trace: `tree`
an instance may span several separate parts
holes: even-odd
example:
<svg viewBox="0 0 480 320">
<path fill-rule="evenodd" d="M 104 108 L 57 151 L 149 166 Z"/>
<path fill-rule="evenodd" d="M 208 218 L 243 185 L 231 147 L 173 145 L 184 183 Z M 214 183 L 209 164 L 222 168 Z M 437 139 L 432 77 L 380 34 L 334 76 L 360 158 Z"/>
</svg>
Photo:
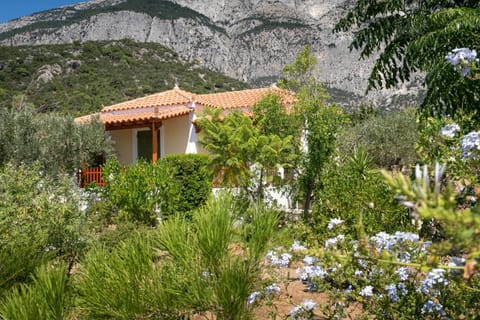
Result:
<svg viewBox="0 0 480 320">
<path fill-rule="evenodd" d="M 295 114 L 305 147 L 301 151 L 298 163 L 299 183 L 299 190 L 304 200 L 304 211 L 306 220 L 312 203 L 315 189 L 321 185 L 321 177 L 323 169 L 328 162 L 335 148 L 336 136 L 341 127 L 347 123 L 348 117 L 338 105 L 327 105 L 325 101 L 329 96 L 321 85 L 313 76 L 313 71 L 317 62 L 311 51 L 311 46 L 306 46 L 299 54 L 293 64 L 284 67 L 284 78 L 279 81 L 279 85 L 283 88 L 296 91 L 297 102 L 294 107 Z"/>
<path fill-rule="evenodd" d="M 452 69 L 445 60 L 447 53 L 456 48 L 467 47 L 474 49 L 480 49 L 480 3 L 476 0 L 359 0 L 343 19 L 335 27 L 336 32 L 356 29 L 354 39 L 349 48 L 360 50 L 362 59 L 371 56 L 378 51 L 381 52 L 370 74 L 367 91 L 376 88 L 390 88 L 402 82 L 409 81 L 413 73 L 418 71 L 427 72 L 425 83 L 428 90 L 421 107 L 428 114 L 449 114 L 453 116 L 459 109 L 473 113 L 479 101 L 480 81 L 467 81 Z"/>
<path fill-rule="evenodd" d="M 256 115 L 252 118 L 238 111 L 233 111 L 225 116 L 221 114 L 222 109 L 212 109 L 206 110 L 206 115 L 198 120 L 201 131 L 200 140 L 205 149 L 211 154 L 214 174 L 221 177 L 223 184 L 241 187 L 253 203 L 263 198 L 264 186 L 268 177 L 266 176 L 267 170 L 280 167 L 289 167 L 295 156 L 293 149 L 293 136 L 286 131 L 282 132 L 278 131 L 279 135 L 273 133 L 275 129 L 271 116 L 275 115 L 270 111 L 283 109 L 278 98 L 267 97 L 254 108 Z M 286 120 L 281 115 L 279 118 Z"/>
<path fill-rule="evenodd" d="M 82 125 L 75 124 L 71 118 L 54 114 L 37 114 L 31 109 L 26 107 L 19 109 L 0 109 L 0 165 L 10 162 L 17 165 L 38 162 L 43 170 L 48 173 L 57 174 L 61 172 L 72 173 L 81 166 L 82 161 L 89 163 L 93 161 L 96 156 L 111 152 L 110 141 L 106 138 L 103 124 L 97 121 Z"/>
</svg>

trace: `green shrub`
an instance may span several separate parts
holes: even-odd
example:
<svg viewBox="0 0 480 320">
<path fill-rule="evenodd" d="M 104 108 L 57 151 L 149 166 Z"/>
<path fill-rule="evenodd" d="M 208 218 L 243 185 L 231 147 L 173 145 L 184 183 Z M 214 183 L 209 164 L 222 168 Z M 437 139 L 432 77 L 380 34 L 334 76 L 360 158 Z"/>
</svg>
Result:
<svg viewBox="0 0 480 320">
<path fill-rule="evenodd" d="M 114 249 L 104 246 L 98 246 L 93 248 L 80 263 L 79 274 L 76 287 L 79 295 L 78 301 L 79 313 L 83 314 L 89 319 L 98 319 L 102 318 L 113 319 L 166 318 L 173 318 L 177 309 L 183 309 L 176 306 L 176 302 L 172 297 L 173 292 L 172 285 L 177 285 L 182 279 L 175 280 L 171 274 L 172 270 L 156 264 L 157 258 L 153 243 L 153 233 L 146 233 L 134 232 L 131 237 L 121 243 Z"/>
<path fill-rule="evenodd" d="M 370 117 L 363 121 L 359 122 L 349 129 L 346 129 L 338 138 L 340 153 L 344 154 L 348 154 L 355 148 L 362 148 L 366 150 L 371 158 L 374 165 L 381 167 L 389 168 L 399 165 L 415 165 L 416 159 L 415 144 L 418 138 L 415 110 L 411 109 L 403 109 L 405 110 Z"/>
<path fill-rule="evenodd" d="M 159 218 L 165 217 L 173 211 L 172 205 L 176 203 L 175 199 L 180 196 L 178 185 L 170 182 L 174 179 L 172 174 L 159 160 L 155 165 L 140 161 L 124 169 L 115 159 L 111 159 L 106 164 L 103 171 L 105 181 L 107 182 L 104 193 L 107 197 L 119 210 L 120 217 L 133 222 L 137 222 L 152 226 L 156 225 Z"/>
<path fill-rule="evenodd" d="M 179 154 L 177 155 L 168 155 L 160 161 L 172 172 L 173 178 L 169 183 L 178 184 L 179 192 L 182 196 L 178 199 L 170 197 L 167 201 L 177 200 L 168 207 L 174 208 L 175 212 L 182 214 L 187 214 L 191 211 L 199 207 L 205 203 L 211 194 L 212 186 L 212 176 L 210 159 L 207 155 L 197 154 Z M 171 189 L 177 190 L 176 187 Z"/>
<path fill-rule="evenodd" d="M 217 319 L 242 319 L 249 318 L 250 314 L 246 301 L 247 297 L 253 292 L 260 276 L 259 259 L 264 256 L 267 247 L 278 222 L 276 214 L 269 211 L 251 211 L 249 219 L 250 223 L 242 224 L 239 230 L 235 230 L 232 212 L 233 198 L 223 195 L 216 199 L 209 200 L 204 207 L 193 213 L 193 223 L 189 224 L 187 220 L 178 216 L 163 223 L 159 229 L 160 249 L 169 256 L 176 270 L 182 270 L 177 279 L 188 279 L 187 291 L 176 299 L 188 300 L 184 304 L 193 306 L 195 312 L 208 311 L 213 312 Z M 237 232 L 242 236 L 239 243 L 233 243 L 234 236 Z M 240 250 L 231 250 L 236 247 Z"/>
<path fill-rule="evenodd" d="M 27 108 L 19 110 L 0 108 L 0 152 L 0 165 L 9 162 L 17 164 L 32 164 L 38 161 L 43 171 L 54 175 L 60 173 L 74 173 L 80 166 L 83 161 L 90 162 L 100 154 L 109 153 L 111 149 L 110 143 L 106 138 L 103 124 L 96 122 L 84 125 L 76 125 L 71 118 L 54 114 L 44 115 L 37 114 L 32 110 Z"/>
<path fill-rule="evenodd" d="M 0 168 L 0 289 L 5 289 L 17 282 L 25 281 L 37 266 L 56 255 L 70 259 L 74 259 L 83 248 L 85 243 L 84 239 L 86 215 L 83 211 L 82 195 L 69 177 L 63 176 L 54 179 L 43 173 L 38 164 L 31 167 L 20 165 L 7 164 L 4 168 Z"/>
<path fill-rule="evenodd" d="M 328 222 L 331 218 L 339 218 L 345 221 L 346 228 L 345 233 L 353 237 L 357 236 L 359 232 L 371 235 L 381 231 L 392 232 L 411 228 L 409 213 L 406 208 L 400 206 L 394 198 L 395 194 L 385 182 L 383 177 L 379 171 L 370 168 L 371 164 L 367 153 L 362 149 L 356 151 L 343 163 L 331 163 L 324 174 L 323 179 L 323 188 L 318 191 L 316 205 L 313 210 L 314 220 L 314 234 L 322 236 L 325 232 Z"/>
<path fill-rule="evenodd" d="M 60 320 L 65 319 L 69 304 L 67 268 L 64 264 L 56 265 L 45 264 L 38 268 L 32 277 L 32 281 L 29 285 L 23 284 L 10 290 L 0 303 L 0 317 L 5 320 L 34 320 L 38 319 L 53 320 Z"/>
</svg>

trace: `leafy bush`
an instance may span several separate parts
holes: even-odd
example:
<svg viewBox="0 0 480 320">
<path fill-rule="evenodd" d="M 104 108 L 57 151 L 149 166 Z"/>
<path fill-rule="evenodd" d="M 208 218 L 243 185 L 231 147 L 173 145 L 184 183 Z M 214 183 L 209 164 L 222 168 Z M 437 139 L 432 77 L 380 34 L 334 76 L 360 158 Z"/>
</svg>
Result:
<svg viewBox="0 0 480 320">
<path fill-rule="evenodd" d="M 121 243 L 113 250 L 105 246 L 97 246 L 90 251 L 80 263 L 80 273 L 78 277 L 76 287 L 79 294 L 79 311 L 90 318 L 134 319 L 140 317 L 156 317 L 163 318 L 171 313 L 175 314 L 176 305 L 167 286 L 175 282 L 170 278 L 170 282 L 166 282 L 169 270 L 155 264 L 157 259 L 152 241 L 154 236 L 150 233 L 134 232 L 130 238 Z"/>
<path fill-rule="evenodd" d="M 178 217 L 163 223 L 159 229 L 160 235 L 160 249 L 168 254 L 176 270 L 181 270 L 186 273 L 177 276 L 181 279 L 189 279 L 188 291 L 183 293 L 182 299 L 190 299 L 187 305 L 196 306 L 196 312 L 208 310 L 214 313 L 217 319 L 243 319 L 249 317 L 247 298 L 255 287 L 260 275 L 259 265 L 277 225 L 278 220 L 275 213 L 258 209 L 251 211 L 248 219 L 249 223 L 241 224 L 238 233 L 242 235 L 240 243 L 233 243 L 235 230 L 232 212 L 233 199 L 225 194 L 216 199 L 211 199 L 193 215 L 193 223 L 189 224 L 186 220 Z"/>
<path fill-rule="evenodd" d="M 200 154 L 180 154 L 176 155 L 168 155 L 160 161 L 170 171 L 173 177 L 168 183 L 178 185 L 178 191 L 181 197 L 172 199 L 169 197 L 168 201 L 177 200 L 168 207 L 174 208 L 176 213 L 188 215 L 188 213 L 204 204 L 210 196 L 212 188 L 212 180 L 211 163 L 209 156 Z"/>
<path fill-rule="evenodd" d="M 0 303 L 0 318 L 7 320 L 22 320 L 31 319 L 60 320 L 65 319 L 67 313 L 70 306 L 69 286 L 67 274 L 67 268 L 64 264 L 56 265 L 45 264 L 38 268 L 32 276 L 32 280 L 30 284 L 23 284 L 10 290 Z"/>
<path fill-rule="evenodd" d="M 107 183 L 104 193 L 107 197 L 119 210 L 120 217 L 130 221 L 137 222 L 152 226 L 156 225 L 159 218 L 165 217 L 170 213 L 174 211 L 170 206 L 176 202 L 172 199 L 179 196 L 179 190 L 177 185 L 169 182 L 173 180 L 172 175 L 160 161 L 153 165 L 143 161 L 140 161 L 124 169 L 116 159 L 110 159 L 106 164 L 103 171 L 104 179 Z"/>
<path fill-rule="evenodd" d="M 338 138 L 340 153 L 347 154 L 355 148 L 362 148 L 367 151 L 372 161 L 375 166 L 389 168 L 399 165 L 410 166 L 415 164 L 416 158 L 416 154 L 414 146 L 418 138 L 415 110 L 411 109 L 406 109 L 401 111 L 370 117 L 363 121 L 344 131 Z"/>
<path fill-rule="evenodd" d="M 1 108 L 0 113 L 0 131 L 2 138 L 0 142 L 0 165 L 9 162 L 17 164 L 32 164 L 37 161 L 43 170 L 54 175 L 60 173 L 74 173 L 80 166 L 82 161 L 91 162 L 95 156 L 109 153 L 111 149 L 109 141 L 105 137 L 104 125 L 96 121 L 85 125 L 76 125 L 71 118 L 52 114 L 48 115 L 40 115 L 27 108 L 18 110 Z"/>
<path fill-rule="evenodd" d="M 192 216 L 193 222 L 181 216 L 174 216 L 162 223 L 157 230 L 137 232 L 114 249 L 99 245 L 86 255 L 80 264 L 80 274 L 77 280 L 77 288 L 80 295 L 78 312 L 92 318 L 104 318 L 127 319 L 147 317 L 154 318 L 178 318 L 207 311 L 214 313 L 217 319 L 242 319 L 248 317 L 247 297 L 255 286 L 260 272 L 259 264 L 277 224 L 276 215 L 271 212 L 255 211 L 250 214 L 250 223 L 242 225 L 236 233 L 231 212 L 233 201 L 230 197 L 223 196 L 218 199 L 211 199 Z M 242 235 L 240 243 L 234 243 L 234 237 L 237 233 Z"/>
<path fill-rule="evenodd" d="M 27 280 L 36 267 L 56 255 L 62 256 L 72 261 L 84 246 L 85 223 L 86 217 L 83 211 L 82 195 L 69 177 L 60 177 L 55 180 L 42 173 L 38 165 L 31 167 L 8 164 L 0 170 L 0 289 L 8 288 L 14 283 Z"/>
<path fill-rule="evenodd" d="M 345 221 L 346 228 L 345 233 L 353 237 L 363 232 L 373 234 L 381 231 L 392 232 L 411 228 L 409 213 L 406 208 L 398 205 L 393 192 L 385 182 L 380 172 L 371 168 L 370 160 L 367 153 L 359 148 L 343 163 L 332 162 L 327 169 L 323 176 L 323 187 L 318 190 L 316 205 L 313 209 L 314 221 L 314 234 L 321 235 L 325 234 L 328 221 L 333 218 L 339 218 Z M 321 240 L 325 237 L 320 236 Z"/>
</svg>

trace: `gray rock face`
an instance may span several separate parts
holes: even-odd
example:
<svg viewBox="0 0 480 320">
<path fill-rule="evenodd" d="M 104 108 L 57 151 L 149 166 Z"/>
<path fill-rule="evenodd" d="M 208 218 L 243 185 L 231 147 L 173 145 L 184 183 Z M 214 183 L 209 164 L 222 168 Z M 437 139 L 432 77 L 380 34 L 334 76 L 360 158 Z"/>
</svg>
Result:
<svg viewBox="0 0 480 320">
<path fill-rule="evenodd" d="M 358 61 L 358 52 L 350 52 L 348 46 L 352 39 L 352 33 L 332 33 L 335 24 L 345 13 L 354 0 L 220 0 L 213 1 L 195 0 L 170 0 L 177 4 L 195 10 L 200 15 L 186 18 L 165 19 L 145 13 L 129 11 L 117 11 L 97 14 L 76 23 L 55 28 L 34 30 L 16 34 L 0 42 L 4 45 L 31 45 L 69 43 L 75 41 L 117 40 L 127 38 L 137 41 L 158 42 L 174 50 L 186 59 L 197 60 L 209 68 L 241 80 L 260 85 L 270 84 L 278 78 L 284 65 L 292 63 L 300 50 L 307 44 L 311 44 L 318 61 L 318 76 L 334 93 L 336 100 L 349 104 L 353 100 L 356 104 L 362 99 L 378 103 L 388 104 L 415 100 L 418 94 L 418 86 L 411 85 L 395 90 L 372 92 L 365 97 L 366 82 L 374 60 Z M 40 21 L 60 19 L 58 15 L 62 13 L 62 19 L 67 19 L 75 12 L 92 8 L 112 6 L 125 0 L 96 0 L 69 7 L 62 8 L 9 22 L 0 26 L 0 33 Z"/>
</svg>

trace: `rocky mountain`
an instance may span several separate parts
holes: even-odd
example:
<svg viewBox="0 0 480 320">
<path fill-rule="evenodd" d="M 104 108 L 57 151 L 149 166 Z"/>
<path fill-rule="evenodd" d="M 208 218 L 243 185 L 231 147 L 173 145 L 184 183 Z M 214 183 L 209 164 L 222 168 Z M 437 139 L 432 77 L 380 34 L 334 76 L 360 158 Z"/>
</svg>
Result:
<svg viewBox="0 0 480 320">
<path fill-rule="evenodd" d="M 162 44 L 176 52 L 185 59 L 198 62 L 206 67 L 254 85 L 269 85 L 278 78 L 284 65 L 292 63 L 300 49 L 310 43 L 319 62 L 318 74 L 336 101 L 345 104 L 357 104 L 362 100 L 373 101 L 386 107 L 415 101 L 420 91 L 415 82 L 393 90 L 372 92 L 365 98 L 366 81 L 374 59 L 359 61 L 357 52 L 350 52 L 348 46 L 353 37 L 351 33 L 332 33 L 333 27 L 355 0 L 134 0 L 93 0 L 88 2 L 39 13 L 0 25 L 0 44 L 7 46 L 55 44 L 92 41 L 130 39 L 139 42 L 154 42 Z"/>
</svg>

